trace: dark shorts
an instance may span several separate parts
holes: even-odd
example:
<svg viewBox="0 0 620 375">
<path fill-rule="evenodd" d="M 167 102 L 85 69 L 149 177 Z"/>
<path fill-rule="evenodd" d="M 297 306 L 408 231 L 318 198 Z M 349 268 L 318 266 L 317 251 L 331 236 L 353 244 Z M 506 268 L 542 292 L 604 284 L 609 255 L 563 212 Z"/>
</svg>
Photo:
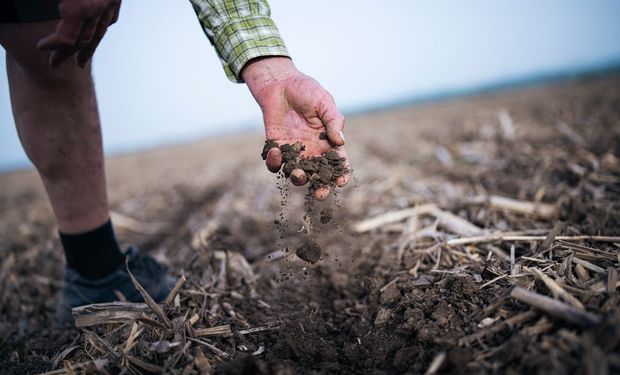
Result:
<svg viewBox="0 0 620 375">
<path fill-rule="evenodd" d="M 0 23 L 17 23 L 36 22 L 55 19 L 59 19 L 58 6 L 58 0 L 0 0 Z"/>
</svg>

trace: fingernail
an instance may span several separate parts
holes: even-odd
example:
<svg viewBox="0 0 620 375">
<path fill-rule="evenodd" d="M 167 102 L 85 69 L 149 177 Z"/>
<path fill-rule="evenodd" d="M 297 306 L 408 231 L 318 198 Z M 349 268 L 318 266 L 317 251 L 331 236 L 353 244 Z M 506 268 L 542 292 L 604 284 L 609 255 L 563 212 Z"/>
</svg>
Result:
<svg viewBox="0 0 620 375">
<path fill-rule="evenodd" d="M 345 138 L 342 130 L 341 132 L 340 130 L 339 135 L 341 138 L 343 142 L 345 142 Z"/>
</svg>

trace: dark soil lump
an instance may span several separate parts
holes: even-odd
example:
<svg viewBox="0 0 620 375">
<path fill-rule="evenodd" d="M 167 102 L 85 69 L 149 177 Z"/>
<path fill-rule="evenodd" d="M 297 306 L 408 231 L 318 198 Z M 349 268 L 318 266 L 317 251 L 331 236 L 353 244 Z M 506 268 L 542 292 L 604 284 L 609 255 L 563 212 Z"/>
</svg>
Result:
<svg viewBox="0 0 620 375">
<path fill-rule="evenodd" d="M 297 249 L 296 254 L 299 258 L 305 261 L 313 264 L 317 262 L 320 258 L 321 254 L 321 248 L 314 242 L 310 240 L 305 243 L 299 248 Z"/>
<path fill-rule="evenodd" d="M 293 144 L 287 144 L 279 145 L 273 140 L 266 140 L 261 156 L 266 161 L 268 151 L 272 148 L 279 147 L 282 157 L 282 167 L 281 172 L 288 178 L 292 171 L 298 168 L 303 170 L 306 174 L 308 178 L 308 188 L 311 193 L 321 186 L 328 186 L 335 187 L 337 179 L 349 172 L 345 166 L 345 160 L 335 150 L 331 150 L 320 156 L 315 156 L 308 158 L 304 158 L 299 155 L 306 148 L 300 141 Z"/>
</svg>

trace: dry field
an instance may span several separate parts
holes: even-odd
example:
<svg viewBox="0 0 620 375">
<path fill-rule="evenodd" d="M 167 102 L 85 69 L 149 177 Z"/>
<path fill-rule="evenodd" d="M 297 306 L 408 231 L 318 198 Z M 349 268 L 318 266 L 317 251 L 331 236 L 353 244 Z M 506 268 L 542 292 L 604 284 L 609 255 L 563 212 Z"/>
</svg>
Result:
<svg viewBox="0 0 620 375">
<path fill-rule="evenodd" d="M 61 329 L 54 324 L 53 311 L 64 261 L 49 207 L 40 184 L 32 170 L 0 176 L 0 373 L 162 373 L 303 374 L 326 373 L 567 373 L 600 374 L 620 372 L 620 263 L 620 75 L 607 76 L 450 100 L 352 116 L 347 122 L 347 138 L 355 179 L 327 202 L 313 204 L 308 215 L 303 188 L 291 188 L 265 170 L 260 156 L 263 140 L 260 134 L 228 136 L 109 160 L 108 171 L 113 218 L 122 243 L 136 243 L 166 264 L 182 281 L 166 303 L 89 306 L 77 311 L 78 330 Z M 310 241 L 320 250 L 319 260 L 310 264 L 295 254 Z"/>
</svg>

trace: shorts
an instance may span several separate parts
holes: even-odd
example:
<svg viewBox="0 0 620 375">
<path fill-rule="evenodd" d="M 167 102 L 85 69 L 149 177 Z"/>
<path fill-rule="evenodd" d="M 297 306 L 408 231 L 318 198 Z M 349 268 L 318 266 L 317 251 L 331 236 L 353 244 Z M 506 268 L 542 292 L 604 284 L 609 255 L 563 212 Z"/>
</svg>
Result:
<svg viewBox="0 0 620 375">
<path fill-rule="evenodd" d="M 58 8 L 58 0 L 0 0 L 0 23 L 17 23 L 38 22 L 60 18 Z"/>
</svg>

